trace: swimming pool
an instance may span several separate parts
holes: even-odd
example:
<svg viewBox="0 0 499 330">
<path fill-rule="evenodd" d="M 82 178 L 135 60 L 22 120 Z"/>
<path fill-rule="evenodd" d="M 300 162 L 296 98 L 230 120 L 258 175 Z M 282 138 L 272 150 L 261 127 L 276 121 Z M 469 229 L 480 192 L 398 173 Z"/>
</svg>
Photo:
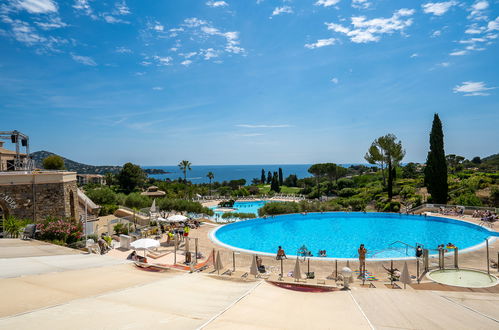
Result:
<svg viewBox="0 0 499 330">
<path fill-rule="evenodd" d="M 235 210 L 231 212 L 244 213 L 252 213 L 258 216 L 258 210 L 265 205 L 269 201 L 263 200 L 259 201 L 236 201 L 231 209 Z M 215 210 L 219 208 L 218 206 L 215 206 L 211 207 L 215 212 L 215 214 L 221 215 L 226 212 L 221 211 L 217 211 Z"/>
<path fill-rule="evenodd" d="M 367 258 L 372 259 L 405 258 L 414 256 L 414 249 L 406 247 L 401 241 L 413 246 L 420 244 L 429 249 L 436 249 L 439 244 L 454 243 L 461 251 L 484 243 L 485 238 L 499 235 L 487 229 L 467 222 L 451 219 L 427 216 L 377 213 L 333 212 L 331 213 L 319 213 L 282 215 L 271 218 L 262 218 L 233 223 L 220 227 L 211 234 L 211 238 L 217 243 L 236 250 L 242 250 L 275 255 L 278 246 L 281 245 L 288 255 L 296 255 L 299 248 L 304 244 L 317 257 L 319 250 L 326 250 L 328 258 L 358 258 L 357 249 L 362 242 L 368 250 Z"/>
</svg>

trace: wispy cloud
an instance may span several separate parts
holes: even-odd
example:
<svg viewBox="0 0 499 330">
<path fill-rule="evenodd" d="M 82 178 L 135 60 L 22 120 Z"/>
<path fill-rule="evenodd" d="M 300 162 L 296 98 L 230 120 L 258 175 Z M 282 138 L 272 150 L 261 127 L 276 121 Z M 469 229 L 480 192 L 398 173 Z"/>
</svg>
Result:
<svg viewBox="0 0 499 330">
<path fill-rule="evenodd" d="M 322 6 L 326 7 L 333 6 L 340 2 L 342 0 L 319 0 L 314 4 L 317 6 Z"/>
<path fill-rule="evenodd" d="M 457 2 L 453 1 L 446 1 L 448 2 L 443 2 L 427 3 L 422 5 L 423 11 L 428 14 L 432 14 L 436 16 L 441 16 L 445 14 L 450 8 L 458 4 Z"/>
<path fill-rule="evenodd" d="M 78 55 L 74 54 L 70 54 L 74 61 L 75 61 L 81 64 L 89 66 L 97 66 L 97 64 L 91 57 Z"/>
<path fill-rule="evenodd" d="M 402 32 L 408 27 L 412 25 L 413 21 L 412 18 L 407 18 L 413 15 L 415 11 L 412 9 L 404 9 L 406 8 L 397 10 L 390 18 L 376 18 L 368 20 L 365 16 L 357 16 L 351 17 L 351 23 L 352 27 L 345 26 L 334 23 L 325 23 L 329 30 L 348 36 L 353 43 L 361 43 L 376 42 L 380 40 L 382 35 L 387 34 L 392 34 L 397 31 Z"/>
<path fill-rule="evenodd" d="M 132 50 L 126 47 L 116 47 L 115 52 L 124 54 L 127 53 L 132 53 Z"/>
<path fill-rule="evenodd" d="M 162 91 L 163 89 L 163 87 L 157 86 L 156 86 L 152 88 L 153 90 L 158 91 Z"/>
<path fill-rule="evenodd" d="M 17 1 L 13 1 L 14 5 L 27 11 L 34 14 L 41 14 L 57 12 L 58 10 L 57 6 L 55 2 L 51 0 L 19 0 Z"/>
<path fill-rule="evenodd" d="M 288 6 L 283 6 L 281 7 L 276 7 L 273 11 L 270 18 L 271 18 L 274 16 L 280 15 L 283 14 L 292 14 L 293 12 L 293 11 L 292 7 Z"/>
<path fill-rule="evenodd" d="M 319 48 L 327 46 L 334 45 L 336 41 L 336 39 L 334 38 L 329 38 L 327 39 L 320 39 L 318 40 L 314 43 L 305 44 L 305 47 L 310 49 Z"/>
<path fill-rule="evenodd" d="M 490 94 L 485 91 L 491 90 L 497 88 L 495 87 L 487 87 L 484 82 L 478 82 L 466 81 L 468 82 L 464 82 L 460 85 L 455 86 L 453 90 L 455 94 L 456 93 L 463 93 L 465 97 L 466 96 L 486 96 Z"/>
<path fill-rule="evenodd" d="M 262 124 L 239 124 L 234 126 L 237 126 L 235 127 L 252 128 L 285 128 L 294 127 L 294 126 L 286 124 L 278 124 L 274 125 Z"/>
<path fill-rule="evenodd" d="M 338 84 L 339 83 L 339 79 L 335 77 L 330 80 L 330 81 L 335 84 Z"/>
<path fill-rule="evenodd" d="M 206 5 L 210 6 L 211 7 L 224 7 L 228 6 L 228 3 L 224 1 L 209 1 L 205 3 L 207 4 Z"/>
<path fill-rule="evenodd" d="M 463 50 L 457 50 L 459 51 L 454 51 L 449 54 L 451 56 L 460 56 L 467 55 L 468 53 L 467 51 Z"/>
<path fill-rule="evenodd" d="M 485 10 L 488 9 L 489 5 L 488 1 L 484 0 L 480 1 L 476 1 L 470 8 L 469 10 L 471 14 L 467 17 L 470 19 L 475 20 L 485 20 L 488 18 L 487 17 L 484 13 Z"/>
<path fill-rule="evenodd" d="M 419 57 L 419 54 L 418 53 L 414 53 L 410 55 L 410 58 L 414 58 Z"/>
<path fill-rule="evenodd" d="M 372 2 L 370 2 L 367 0 L 352 0 L 351 6 L 354 8 L 359 9 L 367 9 L 372 6 Z"/>
</svg>

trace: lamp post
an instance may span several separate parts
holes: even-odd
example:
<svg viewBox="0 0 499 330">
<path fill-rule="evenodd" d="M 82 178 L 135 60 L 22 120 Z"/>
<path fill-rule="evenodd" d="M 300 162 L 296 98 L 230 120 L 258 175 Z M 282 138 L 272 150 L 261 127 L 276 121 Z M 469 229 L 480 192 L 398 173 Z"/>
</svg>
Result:
<svg viewBox="0 0 499 330">
<path fill-rule="evenodd" d="M 344 267 L 341 272 L 343 276 L 344 288 L 344 290 L 350 290 L 349 287 L 350 278 L 352 277 L 352 273 L 353 273 L 351 269 L 347 267 Z"/>
</svg>

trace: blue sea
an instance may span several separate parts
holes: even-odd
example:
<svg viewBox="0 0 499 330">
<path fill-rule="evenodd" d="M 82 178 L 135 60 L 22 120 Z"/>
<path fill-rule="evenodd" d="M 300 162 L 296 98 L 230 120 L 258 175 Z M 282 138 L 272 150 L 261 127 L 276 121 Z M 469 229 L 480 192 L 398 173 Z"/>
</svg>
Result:
<svg viewBox="0 0 499 330">
<path fill-rule="evenodd" d="M 291 174 L 295 174 L 299 179 L 312 176 L 307 170 L 312 164 L 286 164 L 284 165 L 195 165 L 191 166 L 191 171 L 187 171 L 187 179 L 195 184 L 204 183 L 209 183 L 209 180 L 206 176 L 209 171 L 214 172 L 214 178 L 213 182 L 219 182 L 242 179 L 246 179 L 246 184 L 251 184 L 252 179 L 256 178 L 260 179 L 261 175 L 261 170 L 264 169 L 267 176 L 268 171 L 277 172 L 280 167 L 283 171 L 283 177 L 285 178 Z M 143 166 L 144 169 L 161 169 L 172 173 L 164 174 L 153 174 L 148 176 L 156 179 L 163 180 L 168 179 L 175 180 L 179 178 L 183 178 L 183 173 L 178 166 Z M 340 164 L 345 167 L 348 167 L 355 164 Z"/>
</svg>

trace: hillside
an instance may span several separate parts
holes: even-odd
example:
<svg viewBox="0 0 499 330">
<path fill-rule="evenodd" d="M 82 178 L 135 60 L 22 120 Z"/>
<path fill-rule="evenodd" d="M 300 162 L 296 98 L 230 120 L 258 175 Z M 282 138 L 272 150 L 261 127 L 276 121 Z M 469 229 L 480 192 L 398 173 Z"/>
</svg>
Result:
<svg viewBox="0 0 499 330">
<path fill-rule="evenodd" d="M 65 166 L 68 171 L 73 171 L 82 174 L 104 174 L 109 172 L 113 173 L 117 173 L 122 168 L 119 166 L 98 166 L 83 164 L 66 158 L 58 155 L 64 159 Z M 54 153 L 42 150 L 43 151 L 39 151 L 31 153 L 31 157 L 35 162 L 35 166 L 38 168 L 43 168 L 42 163 L 43 159 L 51 155 L 55 155 Z"/>
</svg>

